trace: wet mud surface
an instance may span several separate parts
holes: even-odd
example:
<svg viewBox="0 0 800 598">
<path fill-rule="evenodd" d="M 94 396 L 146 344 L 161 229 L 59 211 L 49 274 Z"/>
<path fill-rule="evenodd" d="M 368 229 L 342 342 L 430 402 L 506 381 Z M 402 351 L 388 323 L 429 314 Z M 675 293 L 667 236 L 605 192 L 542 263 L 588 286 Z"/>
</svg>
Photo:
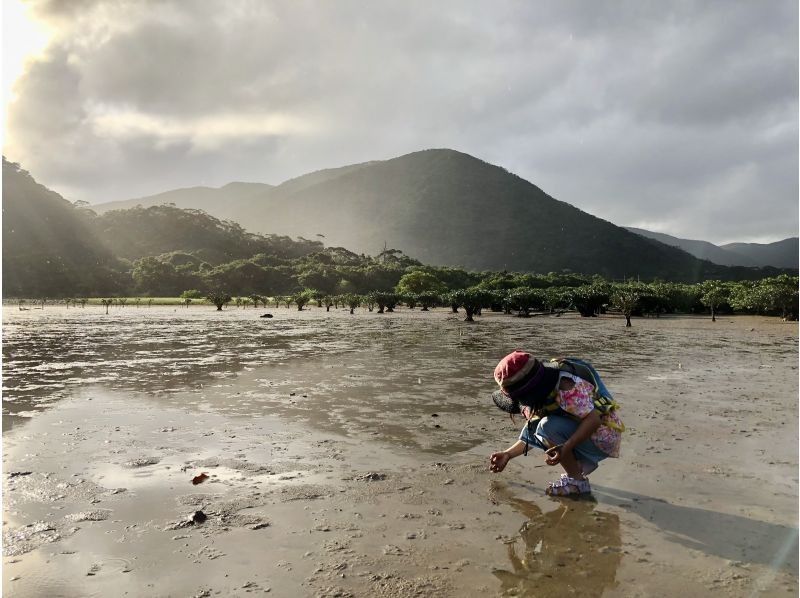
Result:
<svg viewBox="0 0 800 598">
<path fill-rule="evenodd" d="M 670 318 L 635 320 L 632 330 L 615 318 L 516 318 L 488 313 L 472 326 L 443 310 L 383 314 L 268 309 L 276 318 L 259 321 L 260 311 L 125 307 L 111 311 L 49 308 L 38 313 L 4 310 L 3 449 L 3 594 L 10 596 L 672 596 L 676 595 L 787 596 L 797 592 L 798 407 L 797 326 L 765 318 Z M 606 460 L 592 477 L 593 495 L 579 500 L 547 498 L 542 489 L 560 473 L 546 466 L 538 453 L 512 461 L 502 475 L 488 472 L 487 455 L 513 443 L 521 426 L 490 405 L 491 371 L 499 358 L 516 347 L 547 355 L 573 355 L 591 359 L 621 403 L 626 426 L 621 459 Z"/>
</svg>

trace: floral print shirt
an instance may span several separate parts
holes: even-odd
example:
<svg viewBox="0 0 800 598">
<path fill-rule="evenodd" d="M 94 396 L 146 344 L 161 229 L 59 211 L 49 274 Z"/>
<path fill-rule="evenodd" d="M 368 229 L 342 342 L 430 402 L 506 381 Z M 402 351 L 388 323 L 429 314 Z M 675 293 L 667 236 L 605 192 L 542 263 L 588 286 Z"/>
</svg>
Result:
<svg viewBox="0 0 800 598">
<path fill-rule="evenodd" d="M 595 408 L 592 395 L 594 387 L 591 383 L 581 378 L 562 371 L 561 378 L 570 378 L 574 383 L 574 387 L 569 390 L 558 390 L 555 399 L 561 409 L 567 413 L 582 419 L 592 412 Z M 596 431 L 592 434 L 591 439 L 596 446 L 611 457 L 615 458 L 619 456 L 621 440 L 621 432 L 605 425 L 609 420 L 621 426 L 621 422 L 616 409 L 609 414 L 601 416 L 601 424 Z M 528 418 L 529 413 L 522 412 Z"/>
</svg>

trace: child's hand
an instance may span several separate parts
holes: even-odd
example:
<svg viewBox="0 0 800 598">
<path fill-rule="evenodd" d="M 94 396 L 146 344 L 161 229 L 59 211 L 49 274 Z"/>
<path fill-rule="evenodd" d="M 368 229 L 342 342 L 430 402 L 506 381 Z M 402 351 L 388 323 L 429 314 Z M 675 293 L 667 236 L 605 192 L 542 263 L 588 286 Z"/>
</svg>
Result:
<svg viewBox="0 0 800 598">
<path fill-rule="evenodd" d="M 495 472 L 502 472 L 506 466 L 511 457 L 508 453 L 504 452 L 497 452 L 491 454 L 490 459 L 490 471 Z"/>
<path fill-rule="evenodd" d="M 545 452 L 545 461 L 548 465 L 553 466 L 558 464 L 561 460 L 561 452 L 563 445 L 557 445 L 552 447 Z"/>
</svg>

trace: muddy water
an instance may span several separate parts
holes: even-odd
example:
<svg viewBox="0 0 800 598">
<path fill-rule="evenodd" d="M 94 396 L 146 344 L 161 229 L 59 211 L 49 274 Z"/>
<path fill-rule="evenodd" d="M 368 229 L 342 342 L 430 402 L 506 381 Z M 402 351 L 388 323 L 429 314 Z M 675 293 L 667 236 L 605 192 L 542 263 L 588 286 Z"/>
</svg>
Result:
<svg viewBox="0 0 800 598">
<path fill-rule="evenodd" d="M 639 320 L 628 330 L 617 319 L 517 318 L 488 313 L 472 326 L 444 310 L 387 314 L 264 309 L 162 308 L 56 308 L 23 312 L 5 308 L 3 337 L 4 521 L 4 591 L 9 595 L 331 595 L 666 595 L 670 592 L 781 595 L 796 589 L 797 411 L 797 327 L 761 318 L 723 319 L 715 325 L 695 317 Z M 576 502 L 544 498 L 540 490 L 556 473 L 536 458 L 518 459 L 500 477 L 486 472 L 485 455 L 514 441 L 517 427 L 488 405 L 493 364 L 513 348 L 528 348 L 542 355 L 576 355 L 593 361 L 623 403 L 629 428 L 622 458 L 603 465 L 593 479 L 595 498 Z M 199 509 L 208 515 L 206 522 L 189 524 L 187 518 Z M 195 487 L 189 480 L 204 471 L 209 480 Z"/>
<path fill-rule="evenodd" d="M 442 415 L 483 409 L 487 383 L 486 364 L 497 360 L 511 347 L 537 346 L 543 355 L 578 354 L 600 363 L 611 376 L 623 366 L 617 355 L 642 366 L 657 355 L 640 347 L 636 333 L 615 330 L 598 348 L 590 320 L 586 324 L 586 336 L 564 344 L 558 320 L 536 319 L 525 321 L 496 318 L 481 326 L 470 326 L 443 312 L 350 315 L 346 312 L 270 310 L 281 315 L 270 320 L 256 317 L 266 310 L 230 310 L 219 312 L 205 308 L 175 309 L 126 307 L 113 309 L 107 317 L 96 308 L 16 312 L 7 309 L 4 325 L 4 427 L 14 426 L 19 417 L 69 395 L 75 388 L 93 384 L 120 391 L 147 392 L 159 397 L 190 391 L 197 395 L 186 400 L 196 404 L 208 398 L 216 409 L 245 416 L 278 410 L 293 416 L 302 415 L 317 424 L 343 433 L 355 425 L 361 430 L 369 429 L 373 418 L 381 414 L 382 433 L 398 443 L 413 443 L 408 422 L 438 412 Z M 458 451 L 478 441 L 465 438 Z"/>
</svg>

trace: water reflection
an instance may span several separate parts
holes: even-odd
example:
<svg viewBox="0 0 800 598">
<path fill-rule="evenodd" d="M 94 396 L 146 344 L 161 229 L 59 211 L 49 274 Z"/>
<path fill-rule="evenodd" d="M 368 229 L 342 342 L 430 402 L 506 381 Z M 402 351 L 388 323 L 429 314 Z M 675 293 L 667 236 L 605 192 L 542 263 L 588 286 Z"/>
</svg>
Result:
<svg viewBox="0 0 800 598">
<path fill-rule="evenodd" d="M 508 543 L 507 548 L 511 569 L 498 569 L 492 572 L 500 580 L 503 595 L 555 597 L 564 596 L 600 596 L 606 590 L 615 586 L 615 576 L 621 560 L 621 542 L 620 523 L 617 515 L 596 510 L 596 502 L 591 497 L 576 499 L 560 499 L 557 509 L 544 513 L 535 503 L 518 498 L 506 485 L 496 481 L 490 489 L 491 500 L 497 504 L 507 504 L 526 518 L 519 530 L 522 546 L 518 542 Z"/>
<path fill-rule="evenodd" d="M 114 309 L 106 317 L 101 308 L 70 309 L 58 308 L 23 312 L 6 308 L 3 313 L 3 429 L 84 387 L 95 384 L 117 390 L 179 397 L 214 386 L 230 391 L 195 398 L 212 408 L 251 415 L 271 409 L 293 416 L 305 417 L 321 429 L 372 431 L 379 416 L 391 441 L 407 441 L 422 421 L 429 422 L 431 414 L 485 413 L 493 365 L 512 348 L 526 348 L 541 356 L 576 355 L 592 361 L 611 381 L 632 371 L 651 371 L 653 362 L 665 369 L 663 344 L 667 338 L 682 351 L 680 360 L 689 363 L 693 355 L 708 351 L 690 323 L 661 331 L 663 323 L 640 323 L 633 331 L 610 320 L 553 318 L 522 319 L 489 313 L 470 325 L 444 310 L 425 312 L 402 310 L 392 314 L 341 311 L 272 309 L 274 319 L 259 319 L 260 310 L 216 310 L 199 306 L 191 309 L 125 307 Z M 786 353 L 787 345 L 766 337 L 752 342 L 767 359 L 770 351 Z M 729 358 L 745 357 L 741 343 L 729 343 Z M 478 440 L 464 437 L 456 449 L 468 448 Z M 723 344 L 731 333 L 721 328 L 717 336 Z"/>
</svg>

